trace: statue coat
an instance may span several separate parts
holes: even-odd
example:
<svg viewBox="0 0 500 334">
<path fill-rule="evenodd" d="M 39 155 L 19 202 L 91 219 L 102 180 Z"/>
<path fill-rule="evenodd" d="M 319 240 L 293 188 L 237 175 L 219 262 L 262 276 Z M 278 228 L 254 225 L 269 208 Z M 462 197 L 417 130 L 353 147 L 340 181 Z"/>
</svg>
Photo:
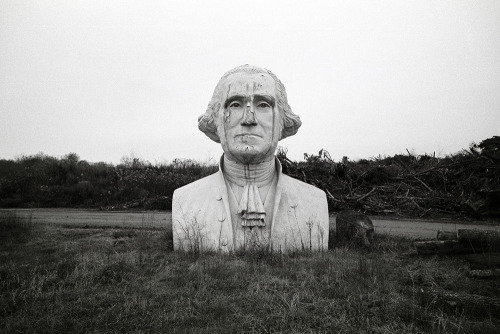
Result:
<svg viewBox="0 0 500 334">
<path fill-rule="evenodd" d="M 172 222 L 174 249 L 186 251 L 211 251 L 231 252 L 243 247 L 235 240 L 226 183 L 221 168 L 218 172 L 175 190 L 173 197 L 172 210 Z M 323 191 L 313 186 L 288 176 L 282 173 L 280 162 L 276 159 L 278 179 L 275 193 L 272 220 L 269 227 L 265 229 L 266 239 L 266 250 L 287 252 L 305 250 L 326 250 L 328 246 L 329 218 L 326 196 Z M 244 228 L 238 225 L 234 228 Z"/>
</svg>

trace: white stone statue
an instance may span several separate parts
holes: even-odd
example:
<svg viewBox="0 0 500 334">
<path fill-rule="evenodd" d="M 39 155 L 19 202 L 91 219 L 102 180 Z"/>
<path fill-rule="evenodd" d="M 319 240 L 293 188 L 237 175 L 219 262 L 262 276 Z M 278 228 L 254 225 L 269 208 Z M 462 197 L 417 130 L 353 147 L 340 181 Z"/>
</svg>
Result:
<svg viewBox="0 0 500 334">
<path fill-rule="evenodd" d="M 222 145 L 224 153 L 221 158 L 218 172 L 209 176 L 177 189 L 173 194 L 172 213 L 174 250 L 197 251 L 213 250 L 227 252 L 243 249 L 260 249 L 285 252 L 305 250 L 319 250 L 328 248 L 329 221 L 326 196 L 322 190 L 283 174 L 275 153 L 279 140 L 295 134 L 301 124 L 300 118 L 291 111 L 283 84 L 273 73 L 265 69 L 249 65 L 244 65 L 229 71 L 221 78 L 205 113 L 199 117 L 198 126 L 209 138 Z"/>
</svg>

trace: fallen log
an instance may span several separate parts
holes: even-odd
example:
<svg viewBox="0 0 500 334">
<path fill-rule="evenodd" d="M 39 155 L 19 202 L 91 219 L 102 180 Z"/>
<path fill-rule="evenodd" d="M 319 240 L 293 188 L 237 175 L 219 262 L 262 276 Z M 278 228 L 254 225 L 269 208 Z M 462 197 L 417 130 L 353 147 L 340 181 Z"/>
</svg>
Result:
<svg viewBox="0 0 500 334">
<path fill-rule="evenodd" d="M 495 230 L 485 230 L 465 229 L 459 229 L 457 234 L 459 240 L 473 241 L 477 240 L 478 241 L 485 241 L 496 240 L 500 241 L 500 232 Z"/>
<path fill-rule="evenodd" d="M 457 235 L 459 242 L 463 244 L 467 244 L 473 247 L 476 252 L 485 252 L 500 251 L 500 232 L 493 230 L 481 230 L 463 229 L 459 229 Z"/>
<path fill-rule="evenodd" d="M 457 240 L 457 232 L 446 231 L 438 230 L 437 233 L 437 240 Z"/>
<path fill-rule="evenodd" d="M 500 269 L 484 269 L 482 270 L 470 270 L 468 274 L 470 277 L 477 278 L 500 278 Z"/>
<path fill-rule="evenodd" d="M 480 253 L 466 254 L 461 256 L 461 258 L 469 262 L 472 269 L 500 269 L 500 253 L 491 252 L 493 253 Z"/>
<path fill-rule="evenodd" d="M 473 252 L 474 248 L 467 244 L 461 243 L 457 240 L 436 240 L 431 241 L 417 241 L 413 243 L 416 249 L 418 254 L 422 255 L 443 254 L 465 254 Z"/>
<path fill-rule="evenodd" d="M 481 295 L 463 293 L 453 292 L 442 289 L 430 288 L 421 288 L 421 293 L 426 296 L 435 303 L 442 304 L 455 308 L 474 309 L 479 312 L 483 310 L 488 312 L 495 311 L 500 311 L 500 299 Z"/>
</svg>

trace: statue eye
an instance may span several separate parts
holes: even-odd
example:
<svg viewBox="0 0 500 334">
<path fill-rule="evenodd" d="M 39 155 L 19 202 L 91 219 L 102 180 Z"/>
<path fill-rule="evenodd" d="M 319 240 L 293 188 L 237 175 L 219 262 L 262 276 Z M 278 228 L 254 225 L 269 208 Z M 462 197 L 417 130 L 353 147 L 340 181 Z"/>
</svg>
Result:
<svg viewBox="0 0 500 334">
<path fill-rule="evenodd" d="M 229 106 L 231 108 L 240 108 L 241 106 L 241 104 L 240 103 L 235 101 L 236 102 L 232 102 Z"/>
<path fill-rule="evenodd" d="M 258 107 L 261 108 L 270 108 L 270 105 L 269 104 L 265 102 L 262 102 L 258 104 Z"/>
</svg>

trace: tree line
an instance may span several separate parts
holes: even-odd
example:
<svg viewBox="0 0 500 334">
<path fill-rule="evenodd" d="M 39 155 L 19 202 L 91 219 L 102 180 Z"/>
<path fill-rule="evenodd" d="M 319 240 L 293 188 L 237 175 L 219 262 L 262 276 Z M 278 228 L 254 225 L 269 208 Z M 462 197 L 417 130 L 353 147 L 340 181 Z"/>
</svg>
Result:
<svg viewBox="0 0 500 334">
<path fill-rule="evenodd" d="M 410 153 L 352 161 L 345 157 L 340 161 L 334 161 L 325 149 L 316 154 L 304 154 L 303 161 L 293 161 L 286 157 L 286 148 L 279 148 L 277 156 L 282 164 L 284 173 L 320 188 L 327 194 L 329 209 L 335 212 L 346 209 L 353 209 L 369 214 L 386 214 L 407 216 L 460 215 L 479 217 L 500 215 L 500 137 L 495 136 L 454 154 L 443 157 L 428 154 L 420 155 Z M 74 152 L 58 158 L 39 153 L 10 160 L 0 160 L 0 207 L 5 208 L 87 208 L 107 210 L 122 209 L 170 210 L 173 191 L 179 187 L 216 172 L 219 167 L 214 163 L 205 163 L 189 159 L 176 159 L 169 163 L 154 164 L 137 158 L 123 158 L 119 165 L 100 162 L 94 164 L 81 159 Z"/>
</svg>

